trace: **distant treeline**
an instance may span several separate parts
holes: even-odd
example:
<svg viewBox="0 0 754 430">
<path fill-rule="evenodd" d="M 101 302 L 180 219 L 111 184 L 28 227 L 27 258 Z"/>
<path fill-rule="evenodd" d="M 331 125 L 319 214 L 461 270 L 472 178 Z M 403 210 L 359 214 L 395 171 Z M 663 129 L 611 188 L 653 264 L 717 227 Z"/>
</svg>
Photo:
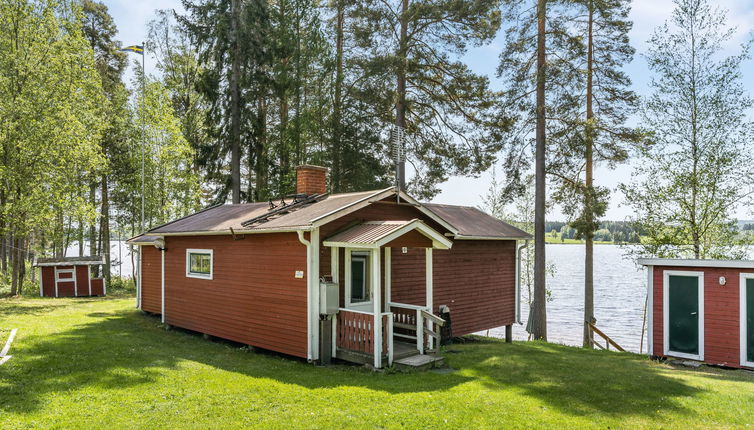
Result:
<svg viewBox="0 0 754 430">
<path fill-rule="evenodd" d="M 599 228 L 595 233 L 594 241 L 620 243 L 640 243 L 641 232 L 637 231 L 632 223 L 625 221 L 604 221 L 600 223 Z M 562 239 L 576 239 L 576 230 L 569 226 L 567 222 L 557 221 L 550 221 L 546 223 L 546 231 L 555 237 Z"/>
</svg>

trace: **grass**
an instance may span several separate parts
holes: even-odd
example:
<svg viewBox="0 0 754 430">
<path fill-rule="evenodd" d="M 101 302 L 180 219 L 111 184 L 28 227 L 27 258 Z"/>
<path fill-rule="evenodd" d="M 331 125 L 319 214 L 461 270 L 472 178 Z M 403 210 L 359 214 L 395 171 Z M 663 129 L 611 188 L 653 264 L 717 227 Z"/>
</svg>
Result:
<svg viewBox="0 0 754 430">
<path fill-rule="evenodd" d="M 507 344 L 493 339 L 449 346 L 444 353 L 454 373 L 373 373 L 359 367 L 342 365 L 325 368 L 270 353 L 248 352 L 236 344 L 205 340 L 199 335 L 178 330 L 164 331 L 158 319 L 133 310 L 133 298 L 61 299 L 0 299 L 0 334 L 3 343 L 9 328 L 20 329 L 11 350 L 12 359 L 0 367 L 0 428 L 241 428 L 570 428 L 743 428 L 754 423 L 754 373 L 708 368 L 689 370 L 672 368 L 635 354 L 600 352 L 536 342 Z"/>
</svg>

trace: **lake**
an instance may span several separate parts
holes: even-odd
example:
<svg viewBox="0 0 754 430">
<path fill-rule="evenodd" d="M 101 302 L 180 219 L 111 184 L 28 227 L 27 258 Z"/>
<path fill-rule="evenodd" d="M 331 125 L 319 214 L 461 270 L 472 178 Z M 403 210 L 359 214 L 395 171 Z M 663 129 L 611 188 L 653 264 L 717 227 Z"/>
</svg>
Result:
<svg viewBox="0 0 754 430">
<path fill-rule="evenodd" d="M 641 336 L 642 321 L 646 294 L 646 276 L 644 270 L 636 267 L 633 261 L 623 256 L 624 252 L 618 245 L 595 245 L 594 301 L 597 327 L 626 349 L 638 352 Z M 584 246 L 580 245 L 568 245 L 552 244 L 546 246 L 547 260 L 555 265 L 556 273 L 547 280 L 548 288 L 551 292 L 551 301 L 547 303 L 548 340 L 552 342 L 580 346 L 582 342 Z M 132 263 L 128 245 L 122 241 L 111 241 L 112 275 L 131 276 Z M 525 329 L 529 309 L 524 301 L 521 308 L 523 325 L 513 325 L 514 339 L 524 340 L 528 338 Z M 489 336 L 504 337 L 504 327 L 489 330 Z M 71 256 L 78 255 L 78 248 L 75 243 L 69 249 L 67 255 Z"/>
<path fill-rule="evenodd" d="M 646 273 L 644 269 L 636 266 L 632 259 L 624 257 L 625 250 L 617 245 L 594 245 L 594 299 L 596 326 L 627 350 L 638 352 L 641 341 L 643 315 L 646 296 Z M 584 245 L 546 245 L 547 260 L 555 265 L 555 274 L 547 278 L 547 287 L 551 294 L 551 300 L 547 304 L 547 323 L 548 341 L 568 345 L 581 346 L 583 333 L 584 269 Z M 514 325 L 513 329 L 514 339 L 525 340 L 528 336 L 525 327 L 529 311 L 528 306 L 524 300 L 521 308 L 523 325 Z M 504 326 L 489 331 L 489 336 L 504 337 Z"/>
</svg>

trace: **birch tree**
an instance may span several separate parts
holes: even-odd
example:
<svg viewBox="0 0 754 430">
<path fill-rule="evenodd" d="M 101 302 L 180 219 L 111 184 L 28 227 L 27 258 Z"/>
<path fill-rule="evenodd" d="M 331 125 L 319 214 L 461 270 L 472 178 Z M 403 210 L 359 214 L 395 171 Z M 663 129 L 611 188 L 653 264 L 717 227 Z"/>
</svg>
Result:
<svg viewBox="0 0 754 430">
<path fill-rule="evenodd" d="M 754 166 L 750 157 L 754 143 L 754 124 L 746 117 L 752 106 L 752 100 L 744 91 L 741 72 L 742 63 L 749 58 L 750 42 L 743 45 L 737 55 L 723 56 L 723 49 L 730 43 L 735 30 L 728 25 L 725 12 L 710 5 L 707 0 L 675 0 L 675 9 L 670 20 L 654 32 L 648 43 L 650 47 L 646 57 L 653 75 L 651 85 L 654 93 L 644 102 L 642 120 L 653 133 L 654 144 L 641 151 L 631 182 L 621 187 L 635 215 L 633 220 L 646 237 L 635 254 L 642 256 L 701 258 L 741 258 L 745 255 L 733 216 L 738 207 L 750 204 L 754 185 Z"/>
</svg>

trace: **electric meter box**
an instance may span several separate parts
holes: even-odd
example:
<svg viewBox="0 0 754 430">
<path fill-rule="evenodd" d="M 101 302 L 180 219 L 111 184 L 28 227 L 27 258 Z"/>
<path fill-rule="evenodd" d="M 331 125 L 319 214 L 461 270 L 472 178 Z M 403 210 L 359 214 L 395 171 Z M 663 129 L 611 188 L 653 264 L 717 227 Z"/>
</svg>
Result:
<svg viewBox="0 0 754 430">
<path fill-rule="evenodd" d="M 339 309 L 339 286 L 337 283 L 329 282 L 320 282 L 320 314 L 333 315 L 337 313 Z"/>
</svg>

